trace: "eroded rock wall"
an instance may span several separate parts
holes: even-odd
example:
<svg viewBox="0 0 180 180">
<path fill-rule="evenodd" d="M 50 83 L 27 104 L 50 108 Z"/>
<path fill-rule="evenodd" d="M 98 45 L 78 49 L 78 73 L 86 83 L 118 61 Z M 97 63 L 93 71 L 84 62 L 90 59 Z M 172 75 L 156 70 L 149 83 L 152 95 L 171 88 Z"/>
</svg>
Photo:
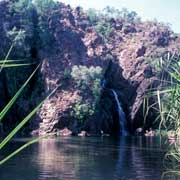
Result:
<svg viewBox="0 0 180 180">
<path fill-rule="evenodd" d="M 180 38 L 164 25 L 154 22 L 130 22 L 128 23 L 121 19 L 111 19 L 110 22 L 112 30 L 108 37 L 103 37 L 91 22 L 87 14 L 78 7 L 74 9 L 61 3 L 57 3 L 57 6 L 50 12 L 41 16 L 45 23 L 50 36 L 50 41 L 43 43 L 44 39 L 42 39 L 38 25 L 39 18 L 35 8 L 31 24 L 27 24 L 26 28 L 33 25 L 34 30 L 25 41 L 27 49 L 21 54 L 16 54 L 20 49 L 13 50 L 12 58 L 16 58 L 30 57 L 30 61 L 35 65 L 23 70 L 23 79 L 21 72 L 17 70 L 18 77 L 22 83 L 38 63 L 42 63 L 40 69 L 28 87 L 30 89 L 26 93 L 27 96 L 22 97 L 16 104 L 16 114 L 20 114 L 15 118 L 16 123 L 29 112 L 33 109 L 33 107 L 50 93 L 54 89 L 58 87 L 57 91 L 48 99 L 44 103 L 43 105 L 29 125 L 29 129 L 35 135 L 40 135 L 52 132 L 58 133 L 60 129 L 67 127 L 73 131 L 77 132 L 84 129 L 88 131 L 98 133 L 102 130 L 107 133 L 111 134 L 116 131 L 118 126 L 113 97 L 109 89 L 114 89 L 118 94 L 127 118 L 129 130 L 133 132 L 137 128 L 143 126 L 143 114 L 142 110 L 143 96 L 150 87 L 155 85 L 157 80 L 153 63 L 158 58 L 165 53 L 169 52 L 176 53 L 180 44 Z M 94 100 L 91 92 L 84 92 L 77 87 L 75 81 L 70 77 L 70 73 L 74 65 L 78 66 L 95 67 L 101 67 L 103 76 L 102 80 L 106 80 L 106 86 L 101 89 L 101 95 L 98 106 L 100 110 L 89 117 L 81 128 L 77 129 L 77 120 L 71 114 L 73 108 L 80 95 L 85 100 L 92 104 Z M 2 23 L 0 27 L 3 33 L 7 28 L 11 29 L 17 25 L 17 29 L 23 28 L 21 21 L 17 18 L 23 14 L 15 15 L 11 12 L 5 12 L 8 8 L 8 2 L 4 1 L 0 6 L 1 9 L 5 7 L 2 12 Z M 2 98 L 3 103 L 0 106 L 3 106 L 19 87 L 21 83 L 15 88 L 12 77 L 12 72 L 7 72 L 2 75 L 8 79 L 5 83 L 1 76 L 0 88 L 2 86 L 1 97 L 8 93 L 8 98 Z M 151 116 L 146 128 L 151 127 L 153 117 Z M 7 40 L 6 49 L 10 43 L 10 39 L 5 36 L 1 36 Z M 12 16 L 11 21 L 6 15 L 9 13 L 10 18 Z M 31 98 L 30 102 L 27 97 Z M 4 90 L 8 88 L 8 91 Z"/>
</svg>

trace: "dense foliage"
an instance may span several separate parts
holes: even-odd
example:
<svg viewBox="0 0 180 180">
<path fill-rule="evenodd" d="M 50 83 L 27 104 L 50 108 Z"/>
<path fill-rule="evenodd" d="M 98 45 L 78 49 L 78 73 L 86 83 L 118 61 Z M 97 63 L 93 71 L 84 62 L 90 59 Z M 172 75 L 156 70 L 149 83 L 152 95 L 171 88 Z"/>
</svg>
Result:
<svg viewBox="0 0 180 180">
<path fill-rule="evenodd" d="M 16 0 L 12 1 L 4 1 L 0 2 L 1 8 L 0 14 L 1 24 L 0 34 L 2 41 L 0 48 L 0 53 L 2 58 L 13 42 L 13 47 L 11 57 L 16 60 L 27 60 L 34 65 L 44 58 L 50 56 L 53 50 L 53 59 L 61 59 L 57 62 L 62 65 L 64 80 L 73 80 L 76 89 L 80 90 L 79 99 L 74 106 L 74 116 L 79 119 L 85 119 L 90 115 L 94 114 L 94 111 L 100 96 L 100 84 L 102 77 L 102 69 L 98 67 L 74 66 L 71 73 L 71 66 L 77 63 L 78 59 L 86 58 L 83 53 L 94 51 L 92 55 L 103 53 L 96 59 L 108 59 L 114 61 L 114 58 L 125 54 L 127 61 L 131 58 L 135 59 L 141 56 L 154 62 L 157 69 L 155 58 L 161 56 L 164 52 L 169 51 L 168 46 L 174 43 L 177 38 L 167 26 L 157 22 L 150 22 L 142 23 L 136 12 L 125 9 L 119 10 L 108 6 L 101 11 L 90 9 L 85 12 L 80 8 L 76 8 L 76 11 L 67 6 L 67 7 L 61 3 L 51 0 Z M 24 76 L 21 75 L 22 72 L 14 70 L 9 72 L 4 73 L 3 79 L 8 82 L 9 86 L 6 94 L 11 97 L 22 83 L 29 75 L 29 71 L 25 69 L 26 72 Z M 114 51 L 113 57 L 108 57 L 106 50 L 111 47 Z M 121 53 L 127 48 L 136 53 Z M 72 55 L 69 49 L 73 49 Z M 78 45 L 76 50 L 76 41 Z M 17 37 L 15 42 L 12 41 Z M 118 46 L 122 41 L 122 45 Z M 16 76 L 16 80 L 12 79 Z M 95 35 L 97 31 L 97 38 Z M 97 47 L 98 42 L 100 45 Z M 48 55 L 43 56 L 42 54 Z M 66 52 L 64 50 L 65 46 Z"/>
<path fill-rule="evenodd" d="M 155 109 L 157 109 L 154 107 L 157 107 L 158 114 L 157 121 L 158 119 L 160 123 L 159 125 L 159 129 L 169 131 L 173 131 L 177 132 L 175 134 L 179 135 L 180 131 L 180 123 L 179 125 L 180 119 L 180 108 L 179 110 L 180 102 L 180 62 L 179 55 L 167 53 L 169 54 L 166 54 L 162 57 L 160 59 L 156 65 L 156 70 L 159 77 L 159 85 L 158 89 L 154 92 L 153 93 L 157 99 L 156 98 L 156 103 L 158 103 L 151 107 Z"/>
<path fill-rule="evenodd" d="M 8 47 L 12 47 L 10 57 L 19 63 L 23 60 L 28 61 L 28 64 L 35 65 L 45 57 L 41 56 L 37 53 L 48 53 L 47 62 L 44 66 L 47 71 L 43 74 L 49 73 L 49 80 L 46 75 L 45 79 L 54 85 L 58 85 L 64 89 L 69 88 L 65 81 L 72 83 L 70 88 L 78 93 L 76 101 L 69 105 L 71 112 L 71 118 L 77 120 L 81 126 L 99 110 L 99 101 L 101 94 L 101 82 L 103 78 L 103 69 L 99 66 L 93 66 L 87 65 L 83 58 L 91 59 L 93 61 L 98 61 L 104 59 L 104 61 L 101 65 L 107 60 L 115 61 L 116 57 L 121 62 L 122 56 L 133 65 L 128 65 L 124 60 L 124 66 L 130 67 L 134 65 L 134 71 L 128 74 L 135 77 L 132 81 L 128 79 L 135 86 L 139 77 L 145 79 L 149 76 L 143 76 L 149 69 L 142 69 L 144 59 L 149 59 L 153 62 L 152 66 L 156 75 L 160 78 L 159 86 L 157 90 L 151 94 L 156 102 L 148 108 L 156 111 L 157 115 L 156 121 L 160 130 L 172 131 L 178 137 L 180 133 L 180 112 L 179 108 L 180 104 L 180 73 L 179 55 L 170 53 L 162 57 L 159 61 L 154 59 L 161 57 L 165 52 L 169 50 L 168 45 L 175 45 L 171 47 L 174 51 L 177 36 L 173 34 L 169 27 L 156 22 L 147 22 L 143 25 L 136 12 L 132 11 L 130 12 L 126 9 L 118 10 L 107 6 L 103 11 L 97 11 L 90 8 L 85 16 L 80 7 L 79 12 L 82 19 L 78 20 L 78 13 L 68 7 L 63 9 L 63 5 L 52 0 L 14 0 L 12 1 L 0 1 L 0 35 L 1 39 L 0 50 L 1 59 L 6 56 Z M 2 102 L 4 97 L 10 100 L 27 77 L 34 68 L 5 71 L 4 66 L 1 76 L 3 83 L 6 92 L 2 95 Z M 24 97 L 25 101 L 18 106 L 15 110 L 25 116 L 28 113 L 23 113 L 27 102 L 27 111 L 34 106 L 35 99 L 41 96 L 39 92 L 32 95 L 32 90 L 37 91 L 42 88 L 40 82 L 36 88 L 32 82 L 27 85 L 31 89 Z M 112 107 L 111 97 L 107 98 L 105 110 Z M 105 111 L 102 115 L 107 120 L 111 118 L 113 123 L 111 110 L 109 114 Z M 13 135 L 9 136 L 9 139 L 5 140 L 5 144 L 0 144 L 0 150 L 18 131 L 14 131 Z M 27 122 L 31 116 L 41 107 L 39 105 L 23 122 Z M 54 73 L 50 68 L 53 67 L 56 69 L 56 63 L 58 63 L 58 73 Z M 112 55 L 107 54 L 106 50 L 118 51 Z M 112 73 L 116 78 L 112 77 L 113 80 L 118 80 L 120 74 Z M 55 79 L 60 73 L 63 78 L 59 80 Z M 1 111 L 0 121 L 5 117 Z M 109 86 L 115 88 L 116 81 Z M 63 114 L 55 111 L 58 117 Z M 73 64 L 84 64 L 79 67 Z M 106 120 L 105 126 L 110 126 Z M 127 49 L 136 53 L 127 52 Z M 117 89 L 121 90 L 121 84 Z M 19 129 L 24 126 L 21 123 Z M 113 39 L 111 36 L 118 35 Z M 142 61 L 138 64 L 140 57 Z M 59 122 L 56 124 L 59 129 Z M 138 32 L 134 36 L 131 34 Z M 105 46 L 109 41 L 109 46 Z M 55 65 L 51 67 L 50 63 Z M 99 57 L 95 56 L 100 53 Z M 51 128 L 54 130 L 55 125 Z M 53 55 L 50 54 L 54 50 Z M 137 64 L 133 63 L 137 60 Z M 91 52 L 88 55 L 87 51 Z M 8 125 L 5 130 L 9 128 Z M 62 106 L 67 102 L 65 101 Z M 89 36 L 89 40 L 86 36 Z"/>
<path fill-rule="evenodd" d="M 160 81 L 160 85 L 159 89 L 155 92 L 155 94 L 157 98 L 157 106 L 159 125 L 160 132 L 165 131 L 168 136 L 169 140 L 173 139 L 174 143 L 168 151 L 165 157 L 165 162 L 167 169 L 167 171 L 162 175 L 165 176 L 168 174 L 173 174 L 178 177 L 180 176 L 179 170 L 180 158 L 180 146 L 179 142 L 180 132 L 180 81 L 180 60 L 179 55 L 175 54 L 171 54 L 169 53 L 160 59 L 159 68 L 159 76 L 161 77 Z"/>
<path fill-rule="evenodd" d="M 71 74 L 72 77 L 75 81 L 76 86 L 81 89 L 80 95 L 73 109 L 73 114 L 80 122 L 85 121 L 88 117 L 93 115 L 97 109 L 97 105 L 100 97 L 101 86 L 102 72 L 102 68 L 98 66 L 96 67 L 90 66 L 92 67 L 80 66 L 73 66 Z M 85 97 L 81 95 L 85 94 Z M 89 98 L 92 97 L 92 99 Z"/>
<path fill-rule="evenodd" d="M 124 27 L 128 27 L 128 25 L 132 25 L 131 24 L 140 22 L 140 18 L 138 17 L 136 12 L 132 11 L 131 12 L 129 11 L 125 8 L 124 7 L 121 11 L 112 7 L 107 6 L 107 7 L 102 10 L 103 11 L 98 11 L 94 9 L 90 8 L 87 12 L 87 14 L 91 23 L 100 34 L 106 39 L 108 39 L 113 31 L 115 30 L 113 26 L 116 20 L 117 20 L 124 23 Z"/>
</svg>

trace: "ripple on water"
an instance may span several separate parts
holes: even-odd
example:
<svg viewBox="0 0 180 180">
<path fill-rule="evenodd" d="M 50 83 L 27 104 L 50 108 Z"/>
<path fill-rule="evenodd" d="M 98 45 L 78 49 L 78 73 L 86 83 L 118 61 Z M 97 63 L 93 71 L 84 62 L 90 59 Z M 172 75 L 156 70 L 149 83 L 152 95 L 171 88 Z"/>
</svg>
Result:
<svg viewBox="0 0 180 180">
<path fill-rule="evenodd" d="M 159 139 L 151 138 L 144 138 L 140 137 L 134 138 L 126 137 L 118 139 L 114 139 L 109 137 L 99 138 L 87 137 L 89 138 L 72 137 L 67 138 L 46 139 L 29 147 L 8 162 L 0 168 L 0 180 L 77 180 L 118 180 L 122 179 L 127 180 L 135 179 L 144 180 L 159 180 L 163 171 L 163 166 L 162 162 L 165 152 L 165 146 L 161 143 Z M 26 142 L 29 139 L 17 139 L 10 143 L 6 150 L 0 154 L 1 157 L 10 153 L 14 149 Z"/>
</svg>

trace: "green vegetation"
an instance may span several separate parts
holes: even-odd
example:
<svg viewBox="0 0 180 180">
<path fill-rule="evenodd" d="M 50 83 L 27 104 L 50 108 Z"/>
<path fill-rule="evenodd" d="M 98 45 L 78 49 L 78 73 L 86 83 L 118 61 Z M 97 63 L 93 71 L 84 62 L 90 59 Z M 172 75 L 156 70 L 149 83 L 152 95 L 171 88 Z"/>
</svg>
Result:
<svg viewBox="0 0 180 180">
<path fill-rule="evenodd" d="M 159 60 L 154 67 L 155 67 L 155 70 L 159 77 L 159 85 L 158 89 L 154 90 L 153 89 L 151 93 L 149 93 L 147 97 L 150 98 L 154 97 L 154 103 L 150 105 L 149 103 L 147 108 L 148 110 L 152 109 L 157 112 L 157 116 L 156 121 L 158 122 L 159 126 L 158 134 L 161 135 L 166 135 L 169 139 L 174 141 L 178 140 L 171 148 L 165 157 L 165 162 L 167 171 L 163 174 L 163 177 L 168 174 L 174 174 L 178 176 L 180 176 L 179 164 L 180 164 L 180 146 L 179 142 L 180 134 L 180 82 L 180 62 L 179 55 L 175 54 L 167 53 L 169 54 L 166 54 L 161 58 Z"/>
<path fill-rule="evenodd" d="M 124 28 L 126 28 L 130 25 L 134 23 L 138 23 L 140 22 L 140 18 L 138 17 L 136 12 L 132 11 L 131 12 L 129 11 L 125 8 L 124 7 L 121 11 L 112 7 L 108 6 L 107 7 L 102 10 L 103 11 L 98 11 L 92 8 L 87 11 L 87 14 L 92 25 L 94 26 L 98 33 L 104 37 L 104 40 L 110 38 L 111 33 L 115 30 L 113 26 L 113 22 L 116 21 L 117 21 L 121 24 L 122 23 L 124 24 Z"/>
<path fill-rule="evenodd" d="M 25 118 L 16 126 L 2 142 L 0 142 L 0 150 L 5 147 L 8 142 L 17 134 L 19 130 L 23 128 L 26 123 L 31 119 L 40 108 L 46 99 L 47 99 L 56 91 L 58 87 L 57 86 L 47 97 L 47 98 L 40 102 Z M 37 142 L 44 138 L 48 137 L 48 133 L 47 135 L 41 137 L 35 138 L 26 143 L 16 150 L 6 157 L 4 159 L 0 160 L 0 165 L 4 164 L 5 162 L 17 154 L 24 149 L 32 144 Z M 8 111 L 11 108 L 15 101 L 15 99 L 13 98 L 7 106 L 5 107 L 1 113 L 1 120 Z M 28 82 L 32 77 L 37 70 L 38 69 L 37 67 L 31 76 L 25 83 L 22 87 L 28 83 Z M 17 94 L 22 92 L 22 89 L 20 89 L 14 97 L 17 99 Z"/>
<path fill-rule="evenodd" d="M 19 96 L 20 96 L 24 89 L 27 85 L 28 83 L 34 75 L 37 70 L 39 67 L 39 65 L 27 80 L 21 87 L 14 96 L 5 107 L 0 113 L 0 123 L 4 117 L 11 107 L 15 102 Z"/>
<path fill-rule="evenodd" d="M 9 102 L 3 109 L 0 113 L 0 122 L 2 121 L 7 113 L 16 101 L 17 99 L 22 93 L 24 89 L 27 85 L 28 83 L 32 78 L 35 73 L 39 67 L 39 65 L 33 72 L 31 75 L 21 87 L 14 96 Z M 42 104 L 43 103 L 40 103 L 23 121 L 13 130 L 12 130 L 6 138 L 1 142 L 0 143 L 0 150 L 5 147 L 5 146 L 11 139 L 29 120 L 37 111 Z M 6 67 L 6 63 L 10 63 L 9 65 L 9 67 L 14 67 L 14 64 L 10 64 L 12 63 L 10 62 L 14 62 L 14 60 L 8 60 L 8 58 L 13 48 L 14 42 L 13 44 L 10 48 L 7 55 L 4 60 L 0 61 L 2 62 L 1 69 L 0 73 L 2 73 L 2 69 Z M 8 156 L 2 160 L 0 161 L 0 165 L 2 165 L 4 163 L 19 152 L 20 152 L 20 148 L 18 151 L 16 151 Z M 33 142 L 30 142 L 24 146 L 23 147 L 22 149 L 31 144 L 35 142 L 36 141 L 31 141 Z M 15 38 L 16 41 L 19 38 Z M 15 65 L 17 66 L 18 66 L 18 64 Z M 21 66 L 24 64 L 19 65 Z"/>
<path fill-rule="evenodd" d="M 111 23 L 109 21 L 103 20 L 101 21 L 97 24 L 95 28 L 97 31 L 98 32 L 103 36 L 103 37 L 108 38 L 113 31 L 114 30 L 111 26 Z"/>
<path fill-rule="evenodd" d="M 44 100 L 38 104 L 20 123 L 14 128 L 4 140 L 0 142 L 0 151 L 3 147 L 4 149 L 6 145 L 19 131 L 19 130 L 23 128 L 24 126 L 32 117 L 39 109 L 42 105 L 44 101 Z M 0 113 L 0 124 L 2 120 L 3 121 L 5 116 L 15 103 L 17 100 L 22 94 L 27 85 L 30 81 L 34 75 L 37 71 L 40 65 L 38 65 L 37 68 L 36 68 L 25 82 L 15 94 L 9 102 L 2 110 Z M 21 30 L 20 33 L 17 34 L 4 60 L 1 60 L 0 63 L 1 66 L 0 73 L 4 73 L 2 70 L 7 67 L 14 67 L 25 66 L 28 64 L 22 64 L 24 63 L 18 64 L 14 64 L 16 61 L 16 60 L 10 60 L 8 59 L 13 49 L 16 44 L 16 41 L 18 41 L 18 39 L 21 33 Z M 28 146 L 40 140 L 45 137 L 39 137 L 41 138 L 37 138 L 30 141 L 6 157 L 2 160 L 0 160 L 0 165 L 1 165 Z M 47 98 L 53 94 L 56 90 L 57 88 L 53 90 Z M 19 61 L 21 62 L 22 60 L 17 60 L 17 61 L 18 63 Z"/>
<path fill-rule="evenodd" d="M 125 8 L 124 8 L 121 10 L 117 9 L 113 7 L 108 6 L 106 7 L 101 11 L 96 10 L 91 8 L 87 11 L 87 14 L 91 22 L 91 23 L 95 23 L 95 24 L 104 19 L 108 20 L 112 20 L 110 19 L 113 18 L 116 20 L 120 20 L 130 23 L 139 22 L 140 20 L 140 19 L 135 11 L 129 11 Z"/>
<path fill-rule="evenodd" d="M 37 34 L 38 34 L 40 39 L 39 46 L 42 47 L 47 47 L 54 39 L 52 34 L 49 28 L 49 23 L 48 19 L 50 15 L 51 12 L 57 7 L 57 3 L 55 1 L 51 0 L 37 0 L 33 1 L 33 3 L 35 6 L 37 13 Z"/>
<path fill-rule="evenodd" d="M 100 97 L 101 86 L 100 84 L 102 77 L 102 68 L 98 66 L 94 67 L 93 66 L 89 67 L 83 66 L 73 66 L 72 70 L 71 75 L 74 80 L 77 87 L 78 88 L 82 89 L 81 90 L 79 98 L 75 104 L 73 110 L 72 115 L 81 123 L 83 123 L 88 117 L 93 115 L 98 108 L 97 107 L 98 102 Z M 91 97 L 92 97 L 92 99 L 88 99 Z M 83 94 L 84 96 L 81 95 Z"/>
<path fill-rule="evenodd" d="M 64 73 L 64 79 L 70 79 L 71 77 L 71 70 L 69 68 L 65 68 Z"/>
<path fill-rule="evenodd" d="M 180 178 L 180 171 L 179 167 L 180 163 L 180 145 L 178 141 L 176 144 L 172 146 L 168 153 L 166 153 L 165 157 L 164 162 L 166 169 L 166 170 L 163 174 L 162 176 L 163 178 L 170 174 L 174 176 L 174 179 L 178 179 L 179 176 Z"/>
<path fill-rule="evenodd" d="M 95 86 L 95 82 L 98 81 L 100 82 L 100 80 L 102 77 L 102 68 L 98 66 L 94 67 L 93 66 L 89 67 L 85 66 L 73 66 L 72 69 L 71 75 L 73 79 L 74 79 L 77 86 L 78 87 L 79 87 L 83 90 L 85 90 Z M 92 89 L 93 91 L 93 88 Z"/>
<path fill-rule="evenodd" d="M 20 96 L 23 96 L 25 90 L 37 71 L 39 66 L 31 73 L 25 75 L 21 72 L 5 72 L 5 68 L 25 66 L 29 66 L 33 64 L 39 64 L 38 60 L 38 56 L 32 53 L 33 49 L 38 50 L 40 54 L 43 46 L 43 53 L 49 53 L 53 49 L 58 52 L 59 51 L 63 53 L 63 44 L 59 46 L 60 42 L 56 42 L 57 48 L 49 48 L 54 41 L 55 37 L 58 38 L 59 33 L 64 38 L 64 34 L 69 36 L 70 41 L 73 37 L 77 26 L 71 27 L 76 20 L 70 13 L 66 11 L 68 20 L 61 18 L 63 12 L 60 13 L 60 4 L 52 0 L 20 0 L 18 1 L 10 1 L 5 13 L 0 15 L 0 19 L 3 25 L 0 30 L 0 36 L 2 39 L 2 45 L 0 45 L 0 51 L 1 55 L 0 59 L 0 73 L 5 75 L 5 82 L 8 77 L 15 77 L 19 80 L 18 85 L 13 85 L 14 82 L 6 84 L 12 86 L 11 99 L 0 113 L 0 123 L 3 122 L 5 117 Z M 157 113 L 156 121 L 159 126 L 159 134 L 166 131 L 174 133 L 173 137 L 178 138 L 180 134 L 180 70 L 179 55 L 173 55 L 169 53 L 154 64 L 154 70 L 159 77 L 159 88 L 148 94 L 147 99 L 153 98 L 154 103 L 150 104 L 146 102 L 147 108 L 145 115 L 152 109 Z M 98 66 L 73 66 L 72 69 L 66 67 L 62 73 L 64 76 L 64 80 L 72 80 L 78 93 L 78 97 L 72 108 L 72 117 L 77 120 L 81 126 L 88 118 L 93 116 L 99 109 L 98 105 L 101 93 L 101 81 L 103 77 L 102 67 Z M 115 30 L 120 31 L 122 36 L 128 32 L 132 32 L 133 27 L 140 22 L 140 19 L 134 11 L 130 12 L 126 9 L 118 10 L 107 6 L 102 12 L 90 8 L 87 12 L 89 20 L 85 16 L 83 21 L 87 21 L 88 26 L 93 27 L 102 37 L 106 42 L 110 39 L 112 34 Z M 40 108 L 44 100 L 37 105 L 32 110 L 9 134 L 0 144 L 0 149 L 5 148 L 7 144 L 25 125 Z M 166 30 L 156 42 L 151 42 L 151 44 L 156 43 L 162 47 L 169 46 L 170 32 Z M 40 137 L 27 143 L 15 151 L 4 159 L 0 161 L 0 165 L 5 162 L 28 146 L 45 137 Z M 180 163 L 179 146 L 176 146 L 172 152 L 167 155 L 168 158 L 175 159 L 176 164 Z M 82 33 L 77 33 L 77 36 L 83 37 L 87 30 L 76 30 Z M 106 57 L 99 57 L 103 59 L 113 60 L 113 56 L 107 53 Z M 156 29 L 147 36 L 156 36 L 160 30 Z M 56 25 L 61 27 L 61 23 L 67 23 L 67 27 L 56 29 Z M 64 61 L 72 59 L 67 56 L 69 58 L 61 60 L 64 68 Z M 66 42 L 64 39 L 65 44 L 71 47 L 71 41 Z M 29 101 L 33 101 L 33 96 L 26 97 Z M 107 99 L 106 107 L 111 106 L 110 102 Z M 104 112 L 107 119 L 113 117 Z M 164 50 L 155 56 L 160 56 L 165 50 Z M 123 51 L 123 47 L 119 51 L 119 55 Z M 6 53 L 6 51 L 11 44 L 10 50 Z M 57 90 L 55 89 L 47 98 Z M 59 58 L 60 53 L 57 53 L 57 57 Z M 74 63 L 68 62 L 69 66 Z M 79 55 L 81 59 L 81 53 L 78 52 Z M 175 172 L 179 173 L 176 168 Z M 72 52 L 71 56 L 75 55 Z M 5 58 L 2 58 L 7 54 Z"/>
<path fill-rule="evenodd" d="M 157 117 L 156 121 L 160 122 L 159 123 L 159 130 L 174 131 L 176 132 L 176 135 L 179 135 L 180 129 L 180 108 L 179 110 L 180 102 L 179 100 L 180 96 L 180 69 L 179 56 L 177 55 L 172 55 L 169 53 L 160 58 L 160 59 L 157 64 L 156 62 L 155 70 L 156 72 L 159 77 L 159 85 L 158 89 L 154 90 L 146 97 L 153 97 L 155 103 L 151 105 L 149 105 L 148 110 L 149 112 L 150 108 L 154 109 L 157 113 Z"/>
<path fill-rule="evenodd" d="M 6 162 L 16 155 L 29 146 L 37 142 L 38 142 L 43 139 L 47 137 L 48 135 L 45 136 L 37 138 L 35 138 L 22 146 L 6 157 L 2 160 L 0 160 L 0 165 L 4 164 Z"/>
<path fill-rule="evenodd" d="M 11 16 L 11 19 L 8 21 L 10 22 L 14 25 L 13 26 L 9 26 L 6 31 L 7 38 L 12 42 L 13 41 L 15 37 L 17 37 L 16 42 L 14 47 L 16 52 L 16 56 L 23 58 L 31 59 L 29 58 L 31 57 L 30 50 L 31 48 L 34 44 L 34 36 L 36 33 L 35 21 L 37 17 L 36 11 L 34 6 L 33 5 L 30 0 L 19 0 L 21 1 L 17 1 L 9 3 L 10 9 L 9 7 L 9 12 L 6 13 L 6 16 Z M 19 34 L 18 36 L 16 35 Z M 12 54 L 13 56 L 13 51 Z"/>
<path fill-rule="evenodd" d="M 95 108 L 95 103 L 91 102 L 88 102 L 88 100 L 84 101 L 82 97 L 80 95 L 79 97 L 75 104 L 73 108 L 72 116 L 77 119 L 80 124 L 83 124 L 85 120 L 86 120 L 95 113 L 96 107 Z"/>
<path fill-rule="evenodd" d="M 98 11 L 94 9 L 89 9 L 87 12 L 87 14 L 91 23 L 95 28 L 100 35 L 106 39 L 108 38 L 111 32 L 113 32 L 113 28 L 111 26 L 110 20 L 110 16 L 102 13 L 103 12 Z"/>
<path fill-rule="evenodd" d="M 87 14 L 91 23 L 96 24 L 99 19 L 98 15 L 98 11 L 92 8 L 90 8 L 89 10 L 88 8 Z"/>
</svg>

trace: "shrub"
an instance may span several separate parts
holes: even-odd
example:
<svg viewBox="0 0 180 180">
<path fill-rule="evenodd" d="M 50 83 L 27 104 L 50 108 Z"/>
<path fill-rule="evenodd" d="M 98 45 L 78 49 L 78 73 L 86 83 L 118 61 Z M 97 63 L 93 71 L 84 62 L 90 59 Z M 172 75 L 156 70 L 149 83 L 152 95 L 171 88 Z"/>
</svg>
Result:
<svg viewBox="0 0 180 180">
<path fill-rule="evenodd" d="M 95 111 L 94 104 L 90 104 L 92 103 L 85 101 L 87 102 L 84 102 L 82 97 L 80 96 L 76 103 L 75 104 L 73 108 L 73 112 L 72 115 L 77 119 L 80 124 L 84 124 L 83 123 L 88 117 L 93 115 Z"/>
<path fill-rule="evenodd" d="M 98 20 L 99 19 L 98 16 L 97 10 L 96 10 L 92 8 L 91 8 L 87 10 L 87 15 L 89 19 L 92 24 L 95 24 Z"/>
<path fill-rule="evenodd" d="M 71 75 L 71 70 L 67 68 L 65 68 L 64 73 L 64 79 L 70 79 Z"/>
<path fill-rule="evenodd" d="M 58 3 L 52 0 L 34 0 L 33 2 L 36 8 L 36 9 L 38 16 L 38 26 L 37 30 L 41 41 L 40 42 L 40 46 L 44 47 L 48 47 L 48 46 L 54 39 L 53 35 L 49 28 L 49 18 L 51 15 L 53 10 L 54 10 L 58 7 Z"/>
<path fill-rule="evenodd" d="M 91 66 L 89 69 L 87 66 L 75 66 L 77 65 L 73 66 L 71 74 L 72 78 L 75 80 L 76 86 L 83 90 L 91 87 L 94 85 L 95 80 L 100 79 L 101 79 L 102 75 L 102 68 L 98 66 L 96 67 Z"/>
<path fill-rule="evenodd" d="M 88 16 L 91 24 L 92 24 L 97 31 L 98 32 L 105 38 L 109 37 L 110 33 L 113 31 L 113 27 L 112 29 L 110 20 L 113 15 L 111 17 L 110 14 L 109 10 L 108 12 L 104 10 L 102 12 L 98 12 L 97 10 L 91 8 L 91 9 L 88 10 L 87 13 Z"/>
<path fill-rule="evenodd" d="M 13 29 L 7 32 L 7 36 L 12 42 L 13 40 L 14 45 L 19 47 L 22 48 L 23 48 L 25 41 L 25 31 L 23 30 L 17 30 L 17 29 L 15 26 Z"/>
<path fill-rule="evenodd" d="M 180 104 L 179 98 L 180 100 L 180 69 L 179 56 L 168 53 L 167 55 L 160 59 L 158 66 L 155 70 L 157 70 L 157 74 L 160 78 L 159 82 L 159 86 L 157 90 L 153 91 L 150 95 L 151 98 L 153 96 L 156 101 L 156 102 L 148 108 L 154 108 L 157 112 L 157 120 L 159 124 L 159 130 L 165 130 L 169 131 L 173 130 L 176 131 L 177 135 L 180 135 L 180 123 L 179 125 L 180 117 L 180 112 L 179 108 Z"/>
<path fill-rule="evenodd" d="M 100 84 L 102 77 L 102 68 L 98 66 L 96 67 L 91 66 L 91 67 L 88 68 L 87 66 L 73 66 L 71 74 L 71 76 L 74 80 L 77 88 L 78 88 L 83 92 L 79 93 L 82 94 L 77 101 L 74 106 L 72 115 L 81 123 L 83 123 L 88 117 L 93 115 L 95 112 L 97 108 L 97 104 L 99 100 L 101 90 L 101 86 Z M 82 97 L 84 96 L 88 95 L 87 96 L 89 97 Z"/>
<path fill-rule="evenodd" d="M 96 26 L 95 27 L 95 28 L 103 37 L 108 38 L 113 31 L 115 29 L 111 27 L 110 21 L 107 21 L 106 20 L 98 22 Z"/>
<path fill-rule="evenodd" d="M 101 81 L 100 79 L 95 79 L 93 84 L 92 91 L 95 101 L 96 102 L 100 101 L 99 100 L 101 89 L 101 83 L 100 85 Z"/>
<path fill-rule="evenodd" d="M 172 145 L 166 154 L 164 159 L 164 163 L 166 168 L 166 172 L 164 172 L 162 177 L 164 178 L 164 176 L 172 174 L 175 178 L 179 179 L 180 173 L 179 174 L 180 156 L 180 145 L 178 139 L 179 141 L 180 133 L 180 99 L 180 56 L 178 55 L 173 55 L 169 53 L 165 56 L 166 57 L 161 59 L 160 68 L 161 66 L 160 76 L 161 74 L 161 85 L 160 89 L 156 92 L 157 96 L 158 112 L 158 117 L 160 121 L 159 125 L 159 129 L 162 130 L 166 130 L 169 138 L 169 143 L 173 140 L 174 145 L 171 144 Z"/>
<path fill-rule="evenodd" d="M 121 11 L 115 8 L 108 6 L 101 11 L 97 11 L 94 9 L 89 9 L 87 12 L 87 14 L 92 25 L 105 39 L 105 40 L 109 38 L 114 29 L 112 24 L 116 21 L 121 21 L 127 26 L 129 23 L 129 27 L 131 27 L 131 24 L 138 23 L 141 21 L 136 12 L 134 11 L 129 11 L 125 8 L 124 7 Z M 131 28 L 130 31 L 135 31 L 135 28 Z M 127 27 L 125 28 L 127 29 Z"/>
</svg>

